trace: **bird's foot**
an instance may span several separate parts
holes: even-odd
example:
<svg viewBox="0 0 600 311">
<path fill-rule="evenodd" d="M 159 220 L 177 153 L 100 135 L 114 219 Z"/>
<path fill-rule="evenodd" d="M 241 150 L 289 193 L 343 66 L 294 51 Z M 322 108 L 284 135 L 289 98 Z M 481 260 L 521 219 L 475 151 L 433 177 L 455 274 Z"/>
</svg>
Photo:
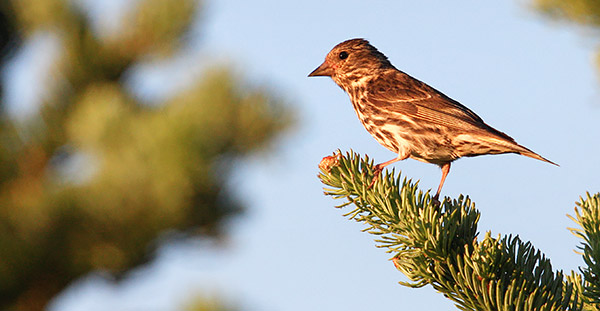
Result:
<svg viewBox="0 0 600 311">
<path fill-rule="evenodd" d="M 374 176 L 368 188 L 369 189 L 371 189 L 376 181 L 378 180 L 380 175 L 381 175 L 383 169 L 384 168 L 379 165 L 375 165 L 374 168 Z"/>
<path fill-rule="evenodd" d="M 441 202 L 439 200 L 439 193 L 437 194 L 432 198 L 432 202 L 434 206 L 440 207 L 441 206 Z"/>
</svg>

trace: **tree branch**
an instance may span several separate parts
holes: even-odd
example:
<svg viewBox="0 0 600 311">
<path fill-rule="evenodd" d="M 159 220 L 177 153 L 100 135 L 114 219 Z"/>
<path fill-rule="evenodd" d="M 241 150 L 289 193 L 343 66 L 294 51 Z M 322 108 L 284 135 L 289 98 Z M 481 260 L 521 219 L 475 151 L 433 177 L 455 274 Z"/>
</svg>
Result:
<svg viewBox="0 0 600 311">
<path fill-rule="evenodd" d="M 319 166 L 321 170 L 319 177 L 326 186 L 325 194 L 337 199 L 347 199 L 337 207 L 354 204 L 356 208 L 344 215 L 368 226 L 364 231 L 376 235 L 376 245 L 393 254 L 392 263 L 411 281 L 399 283 L 412 287 L 422 287 L 428 284 L 456 303 L 460 310 L 583 310 L 591 305 L 582 299 L 583 295 L 597 297 L 598 287 L 589 284 L 598 284 L 598 257 L 584 257 L 590 268 L 582 270 L 586 283 L 578 283 L 576 273 L 566 279 L 561 271 L 554 272 L 549 260 L 529 242 L 522 242 L 518 236 L 493 237 L 489 231 L 479 240 L 477 226 L 481 214 L 467 195 L 455 199 L 445 198 L 441 203 L 435 202 L 429 191 L 424 192 L 418 189 L 418 183 L 395 174 L 394 170 L 387 172 L 369 189 L 369 185 L 373 177 L 373 161 L 352 152 L 342 155 L 339 151 L 335 155 L 324 158 Z M 600 239 L 586 239 L 582 248 L 586 254 L 599 250 Z M 590 218 L 596 217 L 594 230 L 598 234 L 598 208 L 593 216 L 584 210 L 581 223 L 585 231 Z M 584 209 L 585 204 L 581 202 L 580 207 Z"/>
</svg>

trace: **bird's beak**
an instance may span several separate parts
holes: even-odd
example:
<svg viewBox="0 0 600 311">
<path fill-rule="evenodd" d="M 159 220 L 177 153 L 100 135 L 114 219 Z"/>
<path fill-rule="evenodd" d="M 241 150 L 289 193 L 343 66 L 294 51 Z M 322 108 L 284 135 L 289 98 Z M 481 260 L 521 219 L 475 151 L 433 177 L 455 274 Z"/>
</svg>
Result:
<svg viewBox="0 0 600 311">
<path fill-rule="evenodd" d="M 330 67 L 327 63 L 328 62 L 323 62 L 322 64 L 308 75 L 308 77 L 321 76 L 332 76 L 334 73 L 333 68 Z"/>
</svg>

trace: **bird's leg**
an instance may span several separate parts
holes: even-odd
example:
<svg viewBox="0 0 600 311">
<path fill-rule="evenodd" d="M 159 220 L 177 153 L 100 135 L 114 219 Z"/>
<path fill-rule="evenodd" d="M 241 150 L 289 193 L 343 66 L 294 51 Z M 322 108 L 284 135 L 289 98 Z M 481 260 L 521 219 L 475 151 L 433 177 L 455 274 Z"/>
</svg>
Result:
<svg viewBox="0 0 600 311">
<path fill-rule="evenodd" d="M 371 188 L 378 179 L 384 167 L 395 162 L 404 160 L 408 158 L 410 154 L 407 152 L 402 152 L 404 153 L 399 153 L 397 157 L 391 160 L 378 164 L 374 166 L 374 176 L 372 181 L 369 186 L 369 190 Z"/>
<path fill-rule="evenodd" d="M 442 171 L 442 175 L 440 183 L 436 194 L 433 198 L 433 200 L 439 202 L 439 196 L 444 183 L 447 176 L 450 170 L 451 162 L 447 162 L 441 166 Z"/>
</svg>

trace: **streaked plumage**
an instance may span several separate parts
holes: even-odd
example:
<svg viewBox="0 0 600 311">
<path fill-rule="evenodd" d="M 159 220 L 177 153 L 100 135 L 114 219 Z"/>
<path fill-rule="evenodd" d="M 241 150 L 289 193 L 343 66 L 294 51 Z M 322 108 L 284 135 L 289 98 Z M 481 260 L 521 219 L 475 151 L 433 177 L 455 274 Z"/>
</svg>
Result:
<svg viewBox="0 0 600 311">
<path fill-rule="evenodd" d="M 459 158 L 490 154 L 516 153 L 550 163 L 555 164 L 523 146 L 516 143 L 512 138 L 488 125 L 471 110 L 426 84 L 395 68 L 384 55 L 364 39 L 352 39 L 336 45 L 328 54 L 323 64 L 313 71 L 309 76 L 329 76 L 343 89 L 349 94 L 353 106 L 360 120 L 366 129 L 377 141 L 388 149 L 398 154 L 398 158 L 376 165 L 376 178 L 385 165 L 408 158 L 439 165 L 443 170 L 442 178 L 435 197 L 437 199 L 450 168 L 450 163 Z"/>
</svg>

